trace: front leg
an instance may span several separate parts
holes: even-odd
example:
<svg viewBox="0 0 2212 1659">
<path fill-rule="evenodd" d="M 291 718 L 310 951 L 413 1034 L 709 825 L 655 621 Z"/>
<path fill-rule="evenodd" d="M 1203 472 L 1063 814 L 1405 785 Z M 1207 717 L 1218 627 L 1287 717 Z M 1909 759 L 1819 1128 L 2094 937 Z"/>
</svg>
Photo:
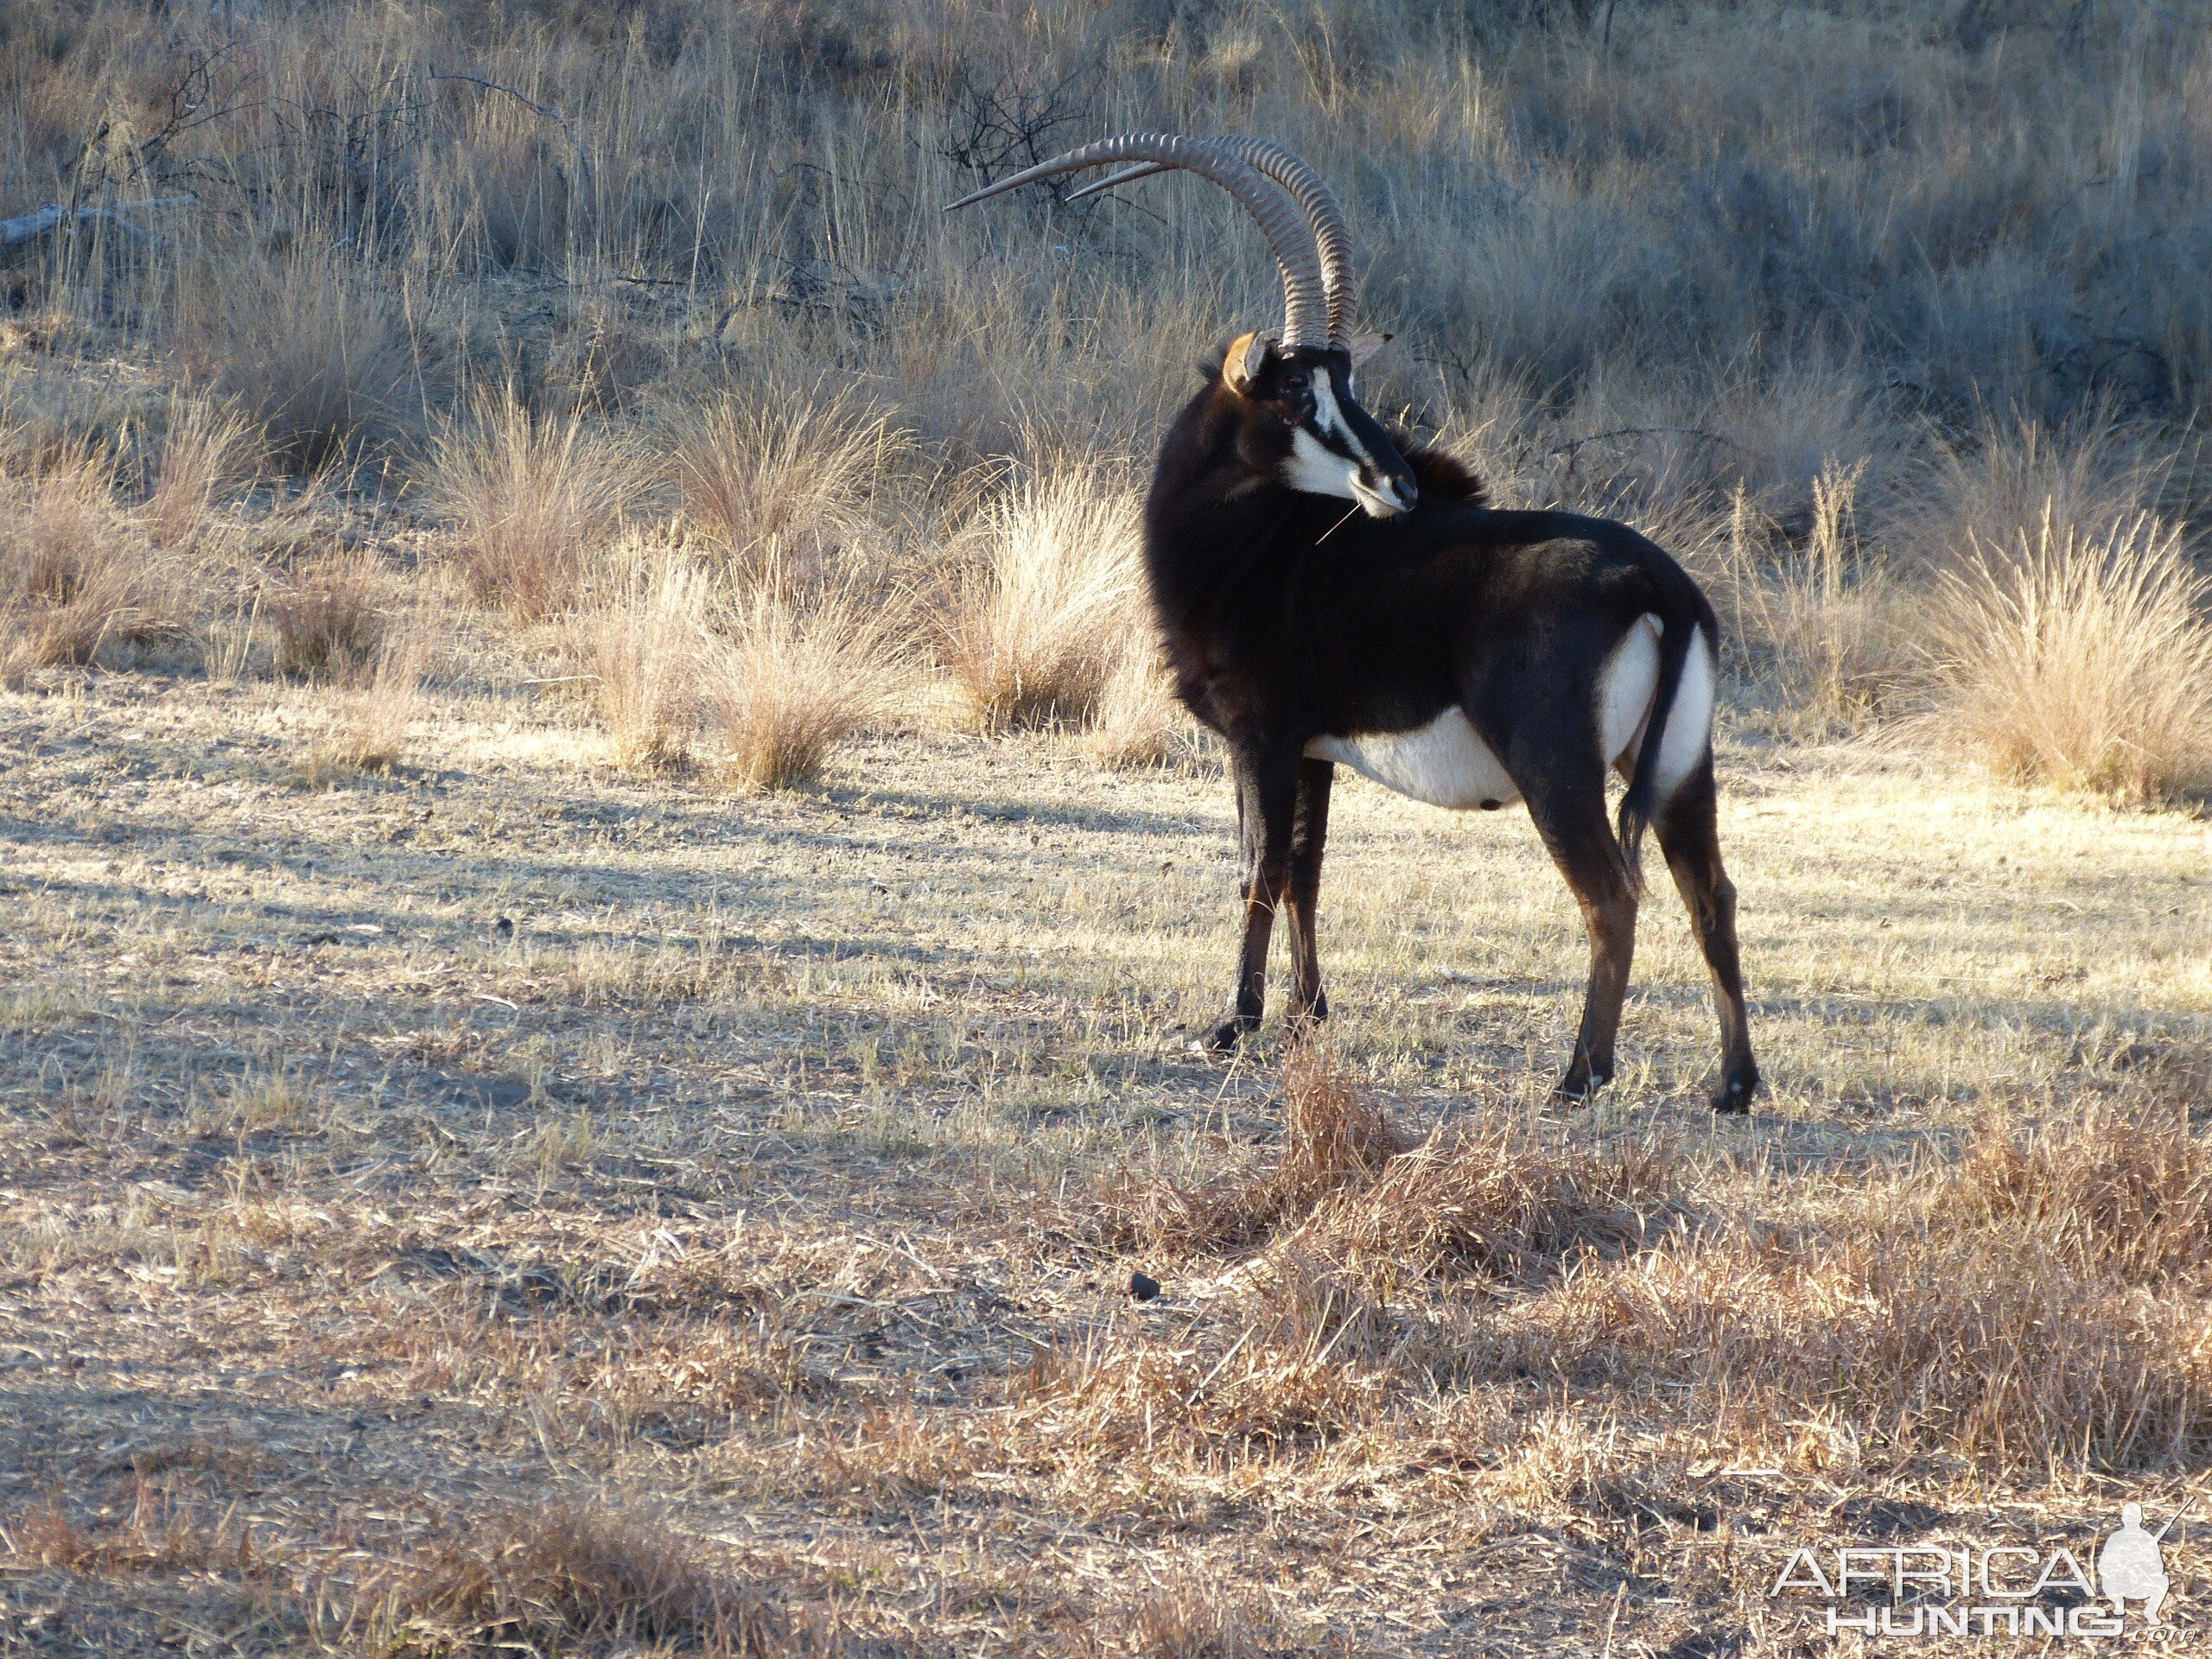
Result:
<svg viewBox="0 0 2212 1659">
<path fill-rule="evenodd" d="M 1304 758 L 1299 764 L 1288 893 L 1293 975 L 1289 1016 L 1294 1030 L 1305 1030 L 1327 1019 L 1328 1008 L 1319 968 L 1316 911 L 1335 766 L 1329 761 Z"/>
<path fill-rule="evenodd" d="M 1239 745 L 1234 755 L 1242 861 L 1241 882 L 1244 919 L 1230 1015 L 1207 1035 L 1203 1046 L 1216 1053 L 1227 1052 L 1260 1024 L 1264 1004 L 1267 961 L 1275 911 L 1289 894 L 1293 838 L 1298 793 L 1299 753 Z"/>
</svg>

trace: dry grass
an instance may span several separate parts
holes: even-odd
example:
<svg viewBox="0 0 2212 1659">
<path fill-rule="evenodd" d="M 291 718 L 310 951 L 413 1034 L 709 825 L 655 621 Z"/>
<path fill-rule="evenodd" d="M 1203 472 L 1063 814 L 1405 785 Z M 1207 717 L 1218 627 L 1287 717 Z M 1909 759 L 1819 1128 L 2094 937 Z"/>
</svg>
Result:
<svg viewBox="0 0 2212 1659">
<path fill-rule="evenodd" d="M 178 397 L 171 402 L 160 455 L 142 515 L 157 543 L 167 548 L 188 544 L 207 528 L 209 512 L 218 493 L 250 478 L 259 464 L 264 439 L 255 426 L 235 410 L 208 400 Z"/>
<path fill-rule="evenodd" d="M 1137 1251 L 1212 1254 L 1248 1249 L 1276 1236 L 1286 1249 L 1329 1261 L 1378 1294 L 1431 1275 L 1473 1273 L 1506 1278 L 1537 1279 L 1581 1252 L 1622 1253 L 1680 1208 L 1681 1185 L 1673 1154 L 1661 1145 L 1626 1146 L 1600 1154 L 1532 1141 L 1495 1122 L 1435 1132 L 1411 1145 L 1393 1130 L 1381 1105 L 1319 1049 L 1309 1044 L 1291 1053 L 1285 1074 L 1281 1155 L 1266 1172 L 1193 1188 L 1169 1178 L 1110 1190 L 1103 1212 L 1107 1236 Z"/>
<path fill-rule="evenodd" d="M 955 600 L 947 648 L 948 664 L 986 728 L 1086 720 L 1094 714 L 1141 631 L 1136 499 L 1117 471 L 1065 465 L 1042 476 L 1028 476 L 986 507 L 969 533 L 977 549 L 974 568 Z"/>
<path fill-rule="evenodd" d="M 744 402 L 726 397 L 704 407 L 670 416 L 668 467 L 680 491 L 689 519 L 744 570 L 755 573 L 763 563 L 812 575 L 873 526 L 872 513 L 912 441 L 882 414 L 863 414 L 843 397 Z"/>
<path fill-rule="evenodd" d="M 585 660 L 590 664 L 594 700 L 623 764 L 654 771 L 684 770 L 692 763 L 699 734 L 699 682 L 710 589 L 707 578 L 687 562 L 669 558 L 632 569 L 622 602 L 586 621 Z"/>
<path fill-rule="evenodd" d="M 1941 1226 L 1962 1231 L 2023 1230 L 2037 1237 L 2050 1265 L 2094 1278 L 2113 1275 L 2137 1284 L 2200 1278 L 2212 1263 L 2212 1142 L 2193 1128 L 2186 1105 L 2146 1118 L 2096 1111 L 2073 1123 L 2024 1131 L 1996 1120 L 1981 1127 L 1930 1200 L 1930 1214 Z"/>
<path fill-rule="evenodd" d="M 1110 767 L 1157 766 L 1192 749 L 1195 727 L 1175 697 L 1149 628 L 1133 626 L 1119 660 L 1104 684 L 1093 724 L 1084 736 L 1085 748 L 1096 760 Z"/>
<path fill-rule="evenodd" d="M 365 773 L 389 773 L 402 759 L 411 728 L 429 712 L 423 686 L 428 646 L 420 628 L 402 628 L 378 651 L 372 664 L 356 669 L 336 708 L 330 736 L 309 752 L 302 769 L 305 782 L 319 788 Z"/>
<path fill-rule="evenodd" d="M 892 709 L 903 686 L 912 683 L 901 619 L 879 599 L 849 585 L 805 594 L 771 577 L 755 582 L 727 602 L 699 670 L 705 718 L 704 758 L 719 776 L 741 790 L 785 789 L 816 780 L 836 747 Z"/>
<path fill-rule="evenodd" d="M 1748 1443 L 1789 1446 L 1789 1425 L 1820 1414 L 1888 1455 L 1949 1452 L 1993 1468 L 2024 1468 L 2050 1459 L 2094 1469 L 2191 1467 L 2212 1443 L 2212 1306 L 2198 1280 L 2169 1284 L 2155 1294 L 2114 1274 L 2042 1258 L 2039 1232 L 2002 1227 L 1927 1231 L 1904 1225 L 1897 1193 L 1878 1186 L 1821 1234 L 1787 1246 L 1758 1237 L 1670 1246 L 1611 1268 L 1585 1273 L 1528 1310 L 1519 1360 L 1559 1363 L 1586 1382 L 1618 1388 L 1688 1387 L 1719 1409 L 1725 1431 Z"/>
<path fill-rule="evenodd" d="M 33 667 L 92 664 L 107 646 L 158 638 L 175 626 L 184 612 L 175 569 L 145 543 L 142 533 L 115 499 L 109 468 L 99 456 L 79 455 L 48 467 L 10 488 L 0 528 L 0 612 L 8 636 L 6 671 L 11 679 Z"/>
<path fill-rule="evenodd" d="M 1808 733 L 1847 728 L 1877 710 L 1897 677 L 1904 596 L 1877 550 L 1866 546 L 1859 535 L 1855 504 L 1866 463 L 1841 466 L 1831 462 L 1813 480 L 1811 528 L 1799 546 L 1781 545 L 1740 488 L 1732 503 L 1721 599 L 1730 606 L 1741 640 L 1763 658 L 1757 671 L 1768 691 Z"/>
<path fill-rule="evenodd" d="M 391 623 L 396 583 L 378 556 L 369 552 L 339 552 L 315 558 L 271 581 L 264 589 L 260 609 L 275 633 L 276 672 L 349 685 L 376 671 Z"/>
<path fill-rule="evenodd" d="M 1105 1653 L 1127 1653 L 1137 1659 L 1261 1659 L 1270 1651 L 1263 1621 L 1256 1618 L 1243 1599 L 1224 1586 L 1176 1585 L 1160 1589 L 1141 1601 L 1127 1616 L 1123 1633 L 1127 1646 L 1101 1647 Z"/>
<path fill-rule="evenodd" d="M 2124 1497 L 2169 1516 L 2212 1448 L 2202 1111 L 2212 1106 L 2202 820 L 2005 786 L 1891 749 L 1826 747 L 1917 693 L 1917 619 L 1990 579 L 1951 663 L 2024 663 L 2021 571 L 2046 541 L 2096 568 L 2058 601 L 2106 631 L 2019 695 L 2044 712 L 2181 696 L 2121 647 L 2201 605 L 2164 528 L 2195 545 L 2212 351 L 2200 168 L 2211 44 L 2172 7 L 1326 7 L 991 6 L 312 7 L 50 7 L 0 4 L 0 201 L 199 195 L 151 241 L 89 236 L 12 264 L 0 348 L 9 622 L 0 1191 L 0 1564 L 11 1632 L 81 1652 L 374 1647 L 1101 1655 L 1795 1652 L 1819 1633 L 1765 1594 L 1783 1547 L 2094 1538 Z M 1578 915 L 1519 814 L 1448 817 L 1343 780 L 1325 899 L 1335 1060 L 1189 1057 L 1224 987 L 1229 801 L 1160 757 L 1179 748 L 1135 601 L 1130 474 L 1084 463 L 1143 453 L 1208 344 L 1276 314 L 1273 266 L 1219 193 L 1166 181 L 1068 210 L 1036 193 L 949 219 L 937 205 L 1038 149 L 1126 126 L 1279 136 L 1338 181 L 1368 262 L 1371 407 L 1472 457 L 1505 502 L 1618 513 L 1695 561 L 1737 633 L 1721 724 L 1724 821 L 1770 1096 L 1748 1122 L 1712 1120 L 1706 975 L 1671 910 L 1644 932 L 1612 1091 L 1565 1121 L 1548 1096 L 1587 958 Z M 899 724 L 905 609 L 931 621 L 987 741 Z M 727 754 L 738 796 L 606 769 L 561 686 L 588 670 L 618 754 L 645 770 Z M 410 660 L 448 566 L 474 563 L 504 616 L 467 610 L 433 690 Z M 241 489 L 221 407 L 316 482 Z M 201 631 L 219 683 L 116 671 Z M 2185 1528 L 2167 1541 L 2181 1583 L 2206 1577 Z M 2183 784 L 2116 762 L 2121 795 Z"/>
<path fill-rule="evenodd" d="M 1221 991 L 1226 804 L 1176 771 L 1098 772 L 1058 735 L 866 737 L 830 790 L 720 797 L 607 772 L 555 702 L 441 683 L 404 777 L 301 791 L 297 749 L 330 729 L 329 691 L 270 679 L 221 689 L 105 675 L 10 697 L 15 967 L 0 1015 L 10 1185 L 1 1341 L 88 1357 L 128 1409 L 22 1354 L 2 1446 L 35 1515 L 0 1514 L 9 1592 L 91 1651 L 148 1647 L 170 1615 L 275 1648 L 510 1640 L 580 1652 L 708 1645 L 710 1623 L 649 1631 L 670 1596 L 613 1544 L 568 1543 L 555 1512 L 657 1517 L 650 1558 L 787 1615 L 785 1647 L 1122 1655 L 1243 1642 L 1277 1654 L 1460 1648 L 1476 1619 L 1502 1652 L 1669 1647 L 1698 1631 L 1755 1638 L 1784 1547 L 2004 1537 L 2023 1504 L 2071 1541 L 2094 1538 L 2124 1491 L 2166 1516 L 2205 1451 L 2206 1199 L 2202 824 L 1783 752 L 1766 766 L 1731 750 L 1726 809 L 1774 1096 L 1750 1122 L 1715 1122 L 1700 1100 L 1713 1039 L 1702 966 L 1678 926 L 1647 929 L 1612 1096 L 1562 1121 L 1546 1103 L 1585 955 L 1577 918 L 1524 821 L 1446 818 L 1353 783 L 1337 799 L 1328 931 L 1335 1046 L 1217 1067 L 1180 1049 Z M 1156 1300 L 1127 1298 L 1132 1267 L 1164 1283 Z"/>
<path fill-rule="evenodd" d="M 632 492 L 633 461 L 626 444 L 594 429 L 583 412 L 537 414 L 508 392 L 480 397 L 466 417 L 442 424 L 433 439 L 429 499 L 456 524 L 458 563 L 475 594 L 528 621 L 573 609 L 588 559 L 614 535 Z"/>
<path fill-rule="evenodd" d="M 2006 545 L 1978 544 L 1974 556 L 1942 578 L 1931 645 L 1940 708 L 1935 728 L 1958 750 L 1984 760 L 2002 776 L 2144 802 L 2203 791 L 2212 781 L 2212 582 L 2194 564 L 2177 531 L 2145 516 L 2115 524 L 2099 535 L 2061 530 L 2048 513 L 2037 531 Z"/>
<path fill-rule="evenodd" d="M 421 406 L 423 361 L 409 333 L 401 296 L 389 279 L 338 253 L 295 252 L 214 258 L 187 274 L 173 321 L 180 359 L 189 378 L 215 389 L 264 435 L 270 456 L 301 471 L 318 472 L 409 431 Z"/>
<path fill-rule="evenodd" d="M 653 1644 L 654 1650 L 702 1654 L 710 1659 L 766 1659 L 804 1650 L 788 1643 L 789 1623 L 777 1609 L 721 1581 L 694 1562 L 685 1545 L 664 1527 L 641 1516 L 556 1503 L 543 1509 L 517 1510 L 490 1522 L 467 1526 L 467 1541 L 453 1541 L 409 1567 L 414 1581 L 391 1599 L 375 1637 L 380 1651 L 412 1656 L 490 1655 L 517 1650 L 609 1653 Z"/>
</svg>

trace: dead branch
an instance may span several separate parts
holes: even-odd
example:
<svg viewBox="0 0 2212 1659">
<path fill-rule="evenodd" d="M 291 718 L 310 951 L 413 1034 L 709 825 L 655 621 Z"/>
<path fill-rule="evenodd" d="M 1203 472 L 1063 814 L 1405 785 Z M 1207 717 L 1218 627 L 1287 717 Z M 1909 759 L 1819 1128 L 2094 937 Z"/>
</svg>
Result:
<svg viewBox="0 0 2212 1659">
<path fill-rule="evenodd" d="M 108 222 L 141 239 L 149 239 L 157 244 L 162 239 L 156 233 L 122 217 L 126 213 L 189 205 L 197 201 L 194 194 L 181 195 L 116 205 L 112 207 L 85 207 L 72 209 L 50 201 L 28 214 L 0 220 L 0 249 L 10 248 L 34 240 L 65 226 L 73 230 L 77 226 L 91 222 Z"/>
<path fill-rule="evenodd" d="M 558 111 L 539 103 L 511 86 L 472 74 L 431 71 L 426 77 L 430 81 L 457 81 L 473 85 L 486 90 L 506 94 L 539 116 L 557 124 L 569 142 L 578 165 L 578 184 L 583 183 L 589 173 L 590 156 L 572 125 Z"/>
</svg>

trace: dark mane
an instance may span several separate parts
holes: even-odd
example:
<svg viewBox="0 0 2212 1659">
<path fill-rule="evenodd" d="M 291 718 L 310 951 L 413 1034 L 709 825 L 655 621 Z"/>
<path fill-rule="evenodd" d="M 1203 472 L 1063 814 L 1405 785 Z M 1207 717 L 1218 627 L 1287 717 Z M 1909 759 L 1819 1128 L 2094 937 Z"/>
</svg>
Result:
<svg viewBox="0 0 2212 1659">
<path fill-rule="evenodd" d="M 1486 507 L 1491 504 L 1487 486 L 1470 467 L 1455 456 L 1441 449 L 1422 448 L 1412 441 L 1409 435 L 1393 429 L 1390 434 L 1416 480 L 1421 499 Z"/>
</svg>

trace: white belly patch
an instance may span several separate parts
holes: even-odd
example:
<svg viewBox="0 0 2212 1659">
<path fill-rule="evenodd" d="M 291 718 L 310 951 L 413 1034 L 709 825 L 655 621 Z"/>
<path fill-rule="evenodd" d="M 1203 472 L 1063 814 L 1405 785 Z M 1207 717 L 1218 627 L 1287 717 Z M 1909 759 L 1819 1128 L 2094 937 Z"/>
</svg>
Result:
<svg viewBox="0 0 2212 1659">
<path fill-rule="evenodd" d="M 1408 732 L 1315 738 L 1306 746 L 1306 756 L 1344 765 L 1395 791 L 1439 807 L 1462 809 L 1498 807 L 1519 799 L 1519 791 L 1492 751 L 1482 741 L 1459 706 L 1453 705 L 1424 726 Z"/>
<path fill-rule="evenodd" d="M 1413 731 L 1316 737 L 1306 745 L 1306 756 L 1344 766 L 1398 793 L 1441 808 L 1493 809 L 1516 802 L 1521 791 L 1457 704 Z M 1631 766 L 1641 747 L 1658 677 L 1661 624 L 1656 615 L 1645 615 L 1629 628 L 1599 677 L 1596 712 L 1601 766 Z M 1663 734 L 1654 782 L 1660 802 L 1669 799 L 1704 753 L 1711 731 L 1716 680 L 1711 645 L 1701 636 L 1692 644 Z"/>
</svg>

